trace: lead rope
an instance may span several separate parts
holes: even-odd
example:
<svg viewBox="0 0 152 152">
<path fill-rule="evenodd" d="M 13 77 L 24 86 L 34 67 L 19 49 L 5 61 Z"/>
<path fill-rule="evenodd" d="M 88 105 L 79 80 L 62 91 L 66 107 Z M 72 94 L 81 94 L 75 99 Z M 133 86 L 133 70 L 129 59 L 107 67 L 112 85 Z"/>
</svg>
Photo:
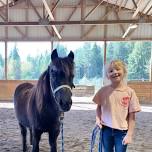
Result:
<svg viewBox="0 0 152 152">
<path fill-rule="evenodd" d="M 64 112 L 62 112 L 60 116 L 61 128 L 61 152 L 64 152 L 64 137 L 63 126 Z"/>
<path fill-rule="evenodd" d="M 99 129 L 101 128 L 97 125 L 96 125 L 92 132 L 91 141 L 91 143 L 90 152 L 94 152 L 93 151 L 95 144 L 95 142 L 98 132 L 100 133 L 99 138 L 98 151 L 98 152 L 102 152 L 102 129 Z"/>
</svg>

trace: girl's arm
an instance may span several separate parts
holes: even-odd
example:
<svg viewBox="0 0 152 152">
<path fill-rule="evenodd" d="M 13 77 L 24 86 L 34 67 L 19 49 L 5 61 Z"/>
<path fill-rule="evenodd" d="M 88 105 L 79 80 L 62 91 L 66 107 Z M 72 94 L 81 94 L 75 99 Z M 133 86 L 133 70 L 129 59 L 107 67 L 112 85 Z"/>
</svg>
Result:
<svg viewBox="0 0 152 152">
<path fill-rule="evenodd" d="M 128 144 L 132 142 L 132 138 L 135 126 L 135 112 L 131 112 L 133 113 L 129 113 L 128 120 L 128 128 L 127 135 L 124 137 L 123 142 L 124 145 Z"/>
<path fill-rule="evenodd" d="M 96 124 L 101 128 L 102 128 L 101 117 L 101 105 L 97 105 L 96 112 Z"/>
</svg>

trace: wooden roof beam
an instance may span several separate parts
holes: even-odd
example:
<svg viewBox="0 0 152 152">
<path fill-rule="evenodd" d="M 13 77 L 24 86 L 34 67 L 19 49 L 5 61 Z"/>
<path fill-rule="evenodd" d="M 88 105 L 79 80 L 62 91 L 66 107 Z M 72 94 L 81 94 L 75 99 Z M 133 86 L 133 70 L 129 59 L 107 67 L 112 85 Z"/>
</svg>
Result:
<svg viewBox="0 0 152 152">
<path fill-rule="evenodd" d="M 26 21 L 29 21 L 29 0 L 27 0 L 25 1 L 27 8 L 25 11 L 25 17 Z M 25 38 L 29 37 L 28 36 L 28 27 L 25 27 L 25 33 L 26 37 Z"/>
<path fill-rule="evenodd" d="M 142 0 L 138 0 L 140 1 L 138 2 L 136 10 L 133 15 L 132 18 L 135 18 L 137 15 L 139 13 L 142 2 Z"/>
<path fill-rule="evenodd" d="M 88 18 L 88 16 L 92 14 L 97 8 L 98 7 L 105 1 L 101 0 L 92 10 L 91 9 L 89 13 L 88 11 L 88 14 L 82 19 L 84 20 Z"/>
<path fill-rule="evenodd" d="M 152 0 L 149 0 L 143 12 L 145 14 L 147 14 L 150 10 L 152 7 Z"/>
<path fill-rule="evenodd" d="M 103 25 L 104 27 L 104 39 L 108 38 L 107 37 L 107 33 L 108 29 L 107 25 Z M 107 15 L 108 11 L 108 7 L 107 6 L 105 12 Z M 107 16 L 106 15 L 105 20 L 107 20 Z M 105 59 L 105 61 L 106 61 L 106 60 Z"/>
<path fill-rule="evenodd" d="M 58 0 L 55 4 L 51 10 L 52 14 L 54 12 L 58 5 L 60 1 L 61 0 Z M 49 15 L 46 17 L 49 18 Z"/>
<path fill-rule="evenodd" d="M 81 4 L 81 19 L 82 21 L 85 15 L 86 9 L 86 0 L 84 0 L 80 2 Z M 81 38 L 84 32 L 84 28 L 85 29 L 83 25 L 81 25 L 80 29 L 81 28 L 80 36 Z"/>
<path fill-rule="evenodd" d="M 42 19 L 41 15 L 39 13 L 36 8 L 33 4 L 31 0 L 29 0 L 29 2 L 34 10 L 34 11 L 39 18 L 40 19 Z M 52 35 L 52 34 L 49 29 L 50 28 L 46 27 L 45 28 L 49 34 L 51 37 Z"/>
<path fill-rule="evenodd" d="M 124 34 L 122 38 L 125 38 L 127 34 L 127 37 L 131 36 L 135 31 L 138 26 L 136 25 L 138 24 L 130 24 L 128 28 Z M 142 12 L 146 14 L 149 12 L 152 7 L 152 1 L 150 0 L 147 2 L 147 4 L 144 8 Z M 138 6 L 140 2 L 139 0 L 138 4 Z M 134 28 L 131 27 L 135 26 L 134 27 Z M 131 30 L 131 31 L 130 32 L 130 30 Z"/>
<path fill-rule="evenodd" d="M 132 1 L 134 5 L 136 9 L 137 7 L 137 5 L 135 1 L 133 0 Z"/>
<path fill-rule="evenodd" d="M 3 2 L 5 1 L 0 0 L 0 3 L 3 5 L 7 5 Z"/>
<path fill-rule="evenodd" d="M 19 29 L 19 27 L 16 27 L 16 26 L 14 27 L 18 33 L 19 32 L 24 38 L 25 34 Z M 4 13 L 2 11 L 0 11 L 1 14 L 0 14 L 0 16 L 5 22 L 6 18 L 4 17 L 5 16 Z M 9 20 L 11 22 L 11 20 Z M 4 16 L 3 15 L 4 15 Z"/>
<path fill-rule="evenodd" d="M 92 25 L 94 26 L 91 26 L 88 30 L 81 38 L 82 39 L 88 35 L 92 30 L 93 32 L 93 30 L 96 26 L 97 25 Z M 108 16 L 111 11 L 111 10 L 107 12 L 105 12 L 105 13 L 101 18 L 101 20 L 103 20 Z"/>
<path fill-rule="evenodd" d="M 141 19 L 143 20 L 137 19 L 133 19 L 135 20 L 103 20 L 87 21 L 50 21 L 49 23 L 45 23 L 41 24 L 38 22 L 33 22 L 35 21 L 31 22 L 0 22 L 0 25 L 3 26 L 45 26 L 60 25 L 101 25 L 108 24 L 106 25 L 110 24 L 108 25 L 117 24 L 139 24 L 137 23 L 144 24 L 152 24 L 152 19 Z"/>
<path fill-rule="evenodd" d="M 124 0 L 123 0 L 120 2 L 119 9 L 120 12 L 122 5 L 123 7 Z M 128 0 L 125 0 L 126 1 Z"/>
<path fill-rule="evenodd" d="M 117 20 L 120 20 L 120 18 L 117 11 L 115 10 L 114 9 L 115 16 Z M 125 32 L 125 28 L 124 30 L 123 24 L 120 24 L 120 27 L 123 33 Z"/>
<path fill-rule="evenodd" d="M 73 15 L 76 11 L 81 2 L 81 0 L 80 0 L 78 4 L 72 11 L 70 15 L 68 16 L 67 21 L 69 21 L 72 17 Z M 61 33 L 63 31 L 64 27 L 64 25 L 60 28 L 59 33 Z"/>
<path fill-rule="evenodd" d="M 9 19 L 9 4 L 8 0 L 6 2 L 6 20 L 8 23 Z"/>
<path fill-rule="evenodd" d="M 122 37 L 122 38 L 126 38 L 126 37 L 130 31 L 130 30 L 134 30 L 133 31 L 137 28 L 137 24 L 130 24 L 127 29 L 124 33 Z M 133 15 L 132 18 L 133 19 L 136 17 L 140 10 L 141 9 L 139 9 L 142 3 L 141 4 L 142 0 L 139 0 L 137 5 L 136 10 Z M 134 29 L 134 27 L 135 27 L 135 28 Z"/>
<path fill-rule="evenodd" d="M 52 21 L 56 21 L 55 20 L 52 13 L 51 12 L 51 11 L 46 1 L 47 0 L 42 0 L 43 3 L 47 12 L 48 13 L 50 18 L 51 18 Z M 58 37 L 59 39 L 63 39 L 62 38 L 55 25 L 51 25 L 54 31 Z"/>
<path fill-rule="evenodd" d="M 128 2 L 128 0 L 125 0 L 124 5 L 125 8 Z"/>
</svg>

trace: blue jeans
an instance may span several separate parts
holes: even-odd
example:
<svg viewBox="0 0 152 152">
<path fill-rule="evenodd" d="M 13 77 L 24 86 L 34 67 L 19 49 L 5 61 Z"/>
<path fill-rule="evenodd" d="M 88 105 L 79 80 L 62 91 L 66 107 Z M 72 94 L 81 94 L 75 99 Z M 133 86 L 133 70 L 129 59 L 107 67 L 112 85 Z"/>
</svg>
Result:
<svg viewBox="0 0 152 152">
<path fill-rule="evenodd" d="M 127 130 L 123 130 L 113 129 L 109 127 L 103 126 L 102 131 L 102 140 L 104 152 L 114 152 L 114 148 L 115 150 L 115 152 L 126 152 L 127 146 L 128 145 L 123 145 L 122 142 L 123 139 L 127 133 Z"/>
</svg>

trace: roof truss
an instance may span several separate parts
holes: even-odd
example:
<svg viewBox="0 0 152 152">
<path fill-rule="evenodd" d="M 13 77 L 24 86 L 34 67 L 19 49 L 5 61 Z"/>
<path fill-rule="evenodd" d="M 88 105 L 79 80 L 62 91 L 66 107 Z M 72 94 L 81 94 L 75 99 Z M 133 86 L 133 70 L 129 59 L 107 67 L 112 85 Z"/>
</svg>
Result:
<svg viewBox="0 0 152 152">
<path fill-rule="evenodd" d="M 3 1 L 5 0 L 0 0 L 0 17 L 1 19 L 0 24 L 0 28 L 5 28 L 5 33 L 3 37 L 0 36 L 0 40 L 8 39 L 9 40 L 14 39 L 31 40 L 34 34 L 30 32 L 32 27 L 45 29 L 46 35 L 41 37 L 37 39 L 49 39 L 66 40 L 102 40 L 102 39 L 106 40 L 111 39 L 115 40 L 117 39 L 124 40 L 144 39 L 151 40 L 152 36 L 147 37 L 147 39 L 141 32 L 141 36 L 133 36 L 140 33 L 140 27 L 152 27 L 152 0 L 145 0 L 144 2 L 141 0 L 131 0 L 133 1 L 125 0 L 119 0 L 114 1 L 108 0 L 73 0 L 73 3 L 64 3 L 64 1 L 58 0 L 40 0 L 36 1 L 26 0 L 11 0 Z M 21 7 L 25 12 L 25 20 L 17 20 L 11 16 L 10 12 L 15 10 L 19 10 Z M 119 35 L 115 36 L 110 36 L 108 31 L 114 32 L 110 26 L 118 26 L 120 30 Z M 31 20 L 30 14 L 29 10 L 33 10 L 38 19 L 36 20 Z M 94 33 L 98 33 L 98 28 L 100 25 L 104 30 L 104 32 L 100 34 L 102 35 L 97 37 Z M 9 29 L 13 27 L 20 37 L 18 37 L 15 35 L 11 35 Z M 62 9 L 64 14 L 60 15 L 65 17 L 59 19 L 58 11 Z M 70 31 L 74 30 L 70 27 L 75 27 L 75 31 L 72 32 L 70 37 L 68 32 L 67 34 L 67 28 Z M 104 10 L 101 16 L 97 17 L 97 15 L 100 9 Z M 136 24 L 138 28 L 134 29 L 130 27 L 135 24 Z M 68 10 L 68 13 L 64 13 L 65 10 Z M 128 14 L 133 14 L 127 18 Z M 79 17 L 77 16 L 80 15 L 79 19 L 73 19 Z M 79 32 L 79 36 L 75 36 Z M 36 40 L 36 35 L 34 39 L 32 40 Z M 127 14 L 123 16 L 123 18 L 122 14 Z M 151 31 L 151 35 L 152 35 L 152 29 Z M 80 29 L 77 27 L 80 26 Z M 1 36 L 1 29 L 0 34 Z"/>
</svg>

